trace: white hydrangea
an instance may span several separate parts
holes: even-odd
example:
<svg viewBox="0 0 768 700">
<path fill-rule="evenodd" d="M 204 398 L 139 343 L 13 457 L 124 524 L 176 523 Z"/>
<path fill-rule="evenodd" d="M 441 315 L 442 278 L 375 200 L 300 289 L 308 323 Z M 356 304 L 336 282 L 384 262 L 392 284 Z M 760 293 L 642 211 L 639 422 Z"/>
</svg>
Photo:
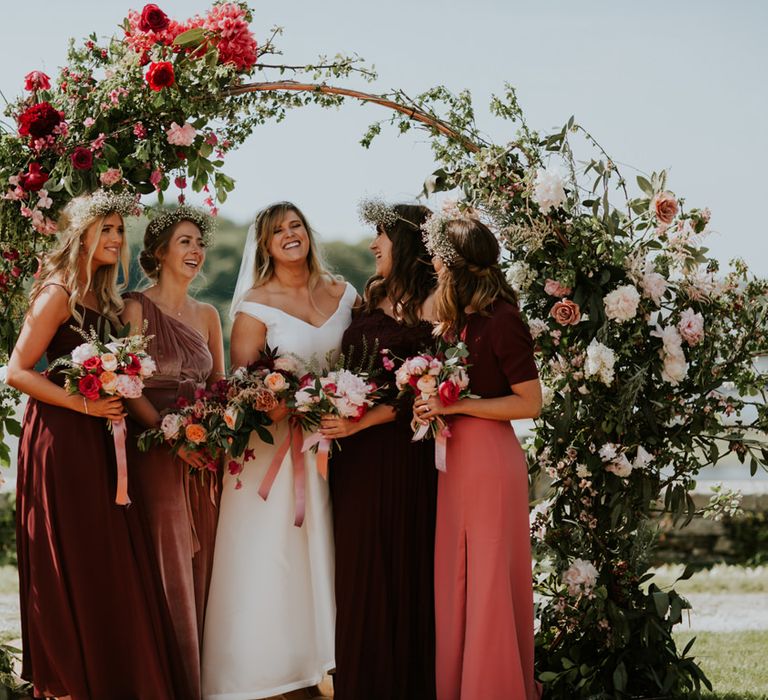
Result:
<svg viewBox="0 0 768 700">
<path fill-rule="evenodd" d="M 507 268 L 506 276 L 507 280 L 514 290 L 519 293 L 524 293 L 536 279 L 537 275 L 535 270 L 524 261 L 512 261 Z"/>
<path fill-rule="evenodd" d="M 532 196 L 533 201 L 540 207 L 542 213 L 546 214 L 552 209 L 562 206 L 566 201 L 566 195 L 564 187 L 564 180 L 559 170 L 554 167 L 549 167 L 545 169 L 541 168 L 537 169 Z"/>
<path fill-rule="evenodd" d="M 610 387 L 614 378 L 614 368 L 616 360 L 616 356 L 613 350 L 599 342 L 594 337 L 587 348 L 587 354 L 584 365 L 585 378 L 596 377 L 606 385 Z"/>
<path fill-rule="evenodd" d="M 640 294 L 634 285 L 623 285 L 608 293 L 604 298 L 605 313 L 608 318 L 617 322 L 622 323 L 635 317 L 637 313 L 638 306 L 640 301 Z"/>
<path fill-rule="evenodd" d="M 594 565 L 590 562 L 579 558 L 575 560 L 568 569 L 564 572 L 562 577 L 563 583 L 567 585 L 569 595 L 574 596 L 584 593 L 588 595 L 592 592 L 598 577 L 598 572 Z"/>
</svg>

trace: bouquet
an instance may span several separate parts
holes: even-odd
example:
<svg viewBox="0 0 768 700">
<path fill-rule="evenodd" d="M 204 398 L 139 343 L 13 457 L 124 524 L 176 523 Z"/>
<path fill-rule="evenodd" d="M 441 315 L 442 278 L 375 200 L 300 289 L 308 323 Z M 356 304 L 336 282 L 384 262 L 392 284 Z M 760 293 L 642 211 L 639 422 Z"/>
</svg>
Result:
<svg viewBox="0 0 768 700">
<path fill-rule="evenodd" d="M 159 427 L 144 431 L 138 438 L 139 450 L 147 451 L 154 445 L 168 445 L 175 455 L 181 450 L 198 451 L 205 455 L 206 463 L 200 474 L 217 471 L 220 453 L 227 448 L 229 437 L 225 420 L 227 381 L 223 380 L 209 390 L 201 389 L 196 390 L 192 401 L 180 396 L 175 405 L 164 413 Z"/>
<path fill-rule="evenodd" d="M 254 458 L 253 450 L 248 448 L 250 434 L 255 431 L 264 442 L 273 444 L 273 435 L 266 427 L 272 423 L 268 413 L 279 405 L 281 401 L 288 400 L 299 387 L 299 362 L 292 357 L 279 355 L 277 348 L 272 349 L 267 346 L 258 361 L 247 367 L 237 368 L 227 380 L 227 401 L 223 416 L 231 454 L 235 459 L 243 455 L 243 461 L 230 460 L 228 467 L 231 474 L 236 477 L 236 489 L 243 487 L 239 477 L 242 472 L 244 463 Z"/>
<path fill-rule="evenodd" d="M 109 342 L 104 342 L 93 328 L 88 334 L 78 330 L 86 341 L 74 349 L 71 354 L 58 359 L 51 364 L 50 370 L 56 369 L 65 376 L 64 389 L 71 394 L 78 394 L 86 400 L 95 400 L 106 397 L 139 398 L 142 394 L 145 380 L 156 372 L 155 362 L 146 351 L 150 337 L 143 334 L 128 335 L 130 327 L 126 326 L 122 335 L 110 336 Z M 117 485 L 116 504 L 130 505 L 127 489 L 127 462 L 125 448 L 127 429 L 125 420 L 108 422 L 113 436 L 117 461 Z"/>
<path fill-rule="evenodd" d="M 411 394 L 416 398 L 426 400 L 437 395 L 444 406 L 450 405 L 463 398 L 477 398 L 469 390 L 468 366 L 466 360 L 469 354 L 465 342 L 460 342 L 454 345 L 442 344 L 434 355 L 424 353 L 404 360 L 395 371 L 395 380 L 400 396 Z M 431 435 L 436 441 L 436 464 L 439 470 L 445 471 L 445 441 L 450 435 L 450 429 L 444 418 L 439 416 L 424 425 L 413 418 L 411 425 L 414 432 L 413 441 L 419 441 Z"/>
</svg>

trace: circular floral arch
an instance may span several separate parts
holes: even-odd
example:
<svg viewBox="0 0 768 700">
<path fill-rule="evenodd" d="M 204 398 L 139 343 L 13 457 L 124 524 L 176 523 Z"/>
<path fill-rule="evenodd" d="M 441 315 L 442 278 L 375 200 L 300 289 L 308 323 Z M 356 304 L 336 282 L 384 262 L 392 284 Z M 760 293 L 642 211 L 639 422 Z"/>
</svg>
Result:
<svg viewBox="0 0 768 700">
<path fill-rule="evenodd" d="M 690 493 L 698 470 L 734 452 L 754 470 L 768 464 L 766 378 L 754 368 L 753 357 L 767 352 L 768 286 L 752 278 L 741 261 L 724 274 L 702 246 L 709 219 L 709 210 L 689 207 L 667 188 L 665 172 L 655 173 L 630 185 L 598 143 L 572 119 L 558 132 L 542 136 L 528 126 L 511 87 L 491 102 L 492 114 L 516 129 L 508 144 L 492 144 L 481 137 L 468 91 L 455 95 L 440 86 L 412 98 L 399 90 L 377 95 L 328 84 L 357 75 L 372 81 L 377 76 L 356 58 L 319 59 L 313 66 L 268 65 L 279 29 L 259 45 L 250 30 L 251 12 L 244 3 L 218 2 L 204 15 L 176 22 L 154 4 L 129 13 L 120 36 L 101 41 L 94 35 L 70 47 L 67 63 L 55 79 L 35 70 L 26 75 L 24 96 L 7 108 L 17 127 L 0 138 L 0 249 L 0 301 L 4 320 L 0 332 L 4 354 L 10 353 L 26 301 L 25 284 L 54 238 L 56 214 L 72 196 L 101 187 L 163 197 L 173 187 L 182 202 L 188 190 L 207 193 L 206 203 L 214 212 L 235 184 L 222 170 L 225 153 L 243 143 L 254 129 L 283 118 L 289 109 L 313 103 L 329 107 L 351 98 L 375 103 L 394 111 L 390 120 L 401 133 L 415 126 L 427 129 L 439 168 L 425 180 L 425 192 L 458 189 L 461 207 L 471 207 L 495 227 L 508 253 L 508 269 L 536 342 L 546 404 L 528 448 L 531 475 L 548 474 L 551 496 L 532 510 L 532 533 L 538 556 L 534 575 L 538 594 L 537 671 L 551 698 L 636 698 L 696 696 L 707 680 L 687 649 L 679 651 L 670 632 L 688 603 L 673 590 L 659 590 L 647 570 L 654 541 L 653 517 L 662 511 L 685 523 L 697 515 Z M 15 396 L 5 388 L 0 409 L 3 431 L 19 432 L 11 417 Z M 289 72 L 303 81 L 248 82 L 257 69 Z M 587 142 L 595 154 L 589 162 L 577 165 L 571 152 L 574 139 Z M 382 130 L 379 121 L 361 139 L 366 147 Z M 728 507 L 731 500 L 722 494 L 715 506 Z"/>
</svg>

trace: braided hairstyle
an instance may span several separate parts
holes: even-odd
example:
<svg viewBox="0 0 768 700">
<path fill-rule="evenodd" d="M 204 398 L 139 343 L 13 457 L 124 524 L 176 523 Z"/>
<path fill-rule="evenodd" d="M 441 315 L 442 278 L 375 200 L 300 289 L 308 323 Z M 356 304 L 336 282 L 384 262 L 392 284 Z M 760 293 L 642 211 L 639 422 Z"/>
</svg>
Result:
<svg viewBox="0 0 768 700">
<path fill-rule="evenodd" d="M 436 336 L 451 334 L 458 335 L 467 323 L 467 307 L 483 315 L 488 315 L 486 309 L 499 298 L 517 306 L 517 296 L 509 284 L 499 264 L 500 246 L 492 231 L 478 219 L 462 218 L 449 221 L 445 227 L 445 233 L 456 251 L 455 259 L 449 266 L 444 263 L 438 274 L 438 285 L 435 297 L 435 315 L 437 322 L 434 332 Z"/>
</svg>

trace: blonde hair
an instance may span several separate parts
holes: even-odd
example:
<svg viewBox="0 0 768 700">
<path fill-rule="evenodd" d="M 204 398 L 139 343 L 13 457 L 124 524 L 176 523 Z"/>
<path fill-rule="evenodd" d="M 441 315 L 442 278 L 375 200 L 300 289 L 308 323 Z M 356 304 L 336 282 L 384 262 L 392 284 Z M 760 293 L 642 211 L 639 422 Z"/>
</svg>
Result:
<svg viewBox="0 0 768 700">
<path fill-rule="evenodd" d="M 438 274 L 438 283 L 434 303 L 434 312 L 437 322 L 434 332 L 436 336 L 460 333 L 467 321 L 467 306 L 482 315 L 488 315 L 487 308 L 499 298 L 517 306 L 517 298 L 499 265 L 500 246 L 492 231 L 477 219 L 462 218 L 449 221 L 444 228 L 445 234 L 455 249 L 456 255 L 450 265 L 444 264 Z"/>
<path fill-rule="evenodd" d="M 60 232 L 59 243 L 42 261 L 39 275 L 32 288 L 30 296 L 32 302 L 52 278 L 58 278 L 63 286 L 69 291 L 68 307 L 73 317 L 82 325 L 83 317 L 77 307 L 83 297 L 78 276 L 81 264 L 85 266 L 86 275 L 85 290 L 92 290 L 97 300 L 98 310 L 112 322 L 119 324 L 119 315 L 124 306 L 120 291 L 125 288 L 128 278 L 128 247 L 125 241 L 121 247 L 120 259 L 117 264 L 100 266 L 95 272 L 91 273 L 91 261 L 99 243 L 105 219 L 114 213 L 124 218 L 119 212 L 98 213 L 88 218 L 78 215 L 83 209 L 83 200 L 91 195 L 81 195 L 68 203 L 58 220 L 58 228 Z M 83 249 L 88 228 L 96 223 L 96 235 L 88 250 Z M 120 272 L 124 279 L 118 284 Z M 81 250 L 86 255 L 81 258 Z"/>
<path fill-rule="evenodd" d="M 313 290 L 322 279 L 332 280 L 336 279 L 327 268 L 315 240 L 314 234 L 305 216 L 297 206 L 287 200 L 270 205 L 258 213 L 255 220 L 256 238 L 256 247 L 253 288 L 257 288 L 268 282 L 274 274 L 274 264 L 270 254 L 269 249 L 275 228 L 283 219 L 288 212 L 293 212 L 298 216 L 307 232 L 309 243 L 309 250 L 306 261 L 310 275 L 309 280 L 309 290 Z"/>
</svg>

